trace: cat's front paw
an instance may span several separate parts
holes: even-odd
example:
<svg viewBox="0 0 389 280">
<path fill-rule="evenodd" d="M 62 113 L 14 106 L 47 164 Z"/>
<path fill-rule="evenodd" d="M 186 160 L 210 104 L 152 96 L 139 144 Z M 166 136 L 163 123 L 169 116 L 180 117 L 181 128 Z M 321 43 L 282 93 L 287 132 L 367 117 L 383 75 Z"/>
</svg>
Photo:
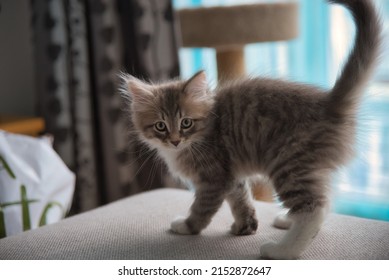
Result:
<svg viewBox="0 0 389 280">
<path fill-rule="evenodd" d="M 283 245 L 273 242 L 269 242 L 264 244 L 260 247 L 261 258 L 271 259 L 288 260 L 293 259 L 297 259 L 300 255 L 297 253 L 292 249 Z"/>
<path fill-rule="evenodd" d="M 257 229 L 258 225 L 258 221 L 254 218 L 242 224 L 240 224 L 236 222 L 231 226 L 231 233 L 235 235 L 250 235 L 255 233 Z"/>
<path fill-rule="evenodd" d="M 177 217 L 171 224 L 171 230 L 176 233 L 180 234 L 187 235 L 193 234 L 189 228 L 186 222 L 186 218 L 181 217 Z"/>
</svg>

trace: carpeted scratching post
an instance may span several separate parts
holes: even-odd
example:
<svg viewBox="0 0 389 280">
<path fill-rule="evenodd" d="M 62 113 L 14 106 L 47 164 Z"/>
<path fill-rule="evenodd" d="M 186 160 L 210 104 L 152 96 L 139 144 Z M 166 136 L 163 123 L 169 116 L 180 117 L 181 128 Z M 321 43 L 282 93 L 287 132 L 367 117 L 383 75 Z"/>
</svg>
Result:
<svg viewBox="0 0 389 280">
<path fill-rule="evenodd" d="M 276 2 L 272 3 L 261 3 L 257 4 L 211 7 L 205 7 L 190 9 L 184 9 L 178 10 L 178 15 L 181 31 L 183 47 L 208 47 L 216 49 L 218 75 L 219 79 L 234 78 L 241 76 L 245 73 L 244 60 L 244 46 L 250 43 L 288 40 L 296 37 L 298 33 L 298 4 L 295 2 Z"/>
<path fill-rule="evenodd" d="M 262 3 L 246 5 L 225 6 L 213 7 L 205 7 L 190 9 L 182 9 L 177 11 L 180 25 L 183 47 L 208 47 L 216 49 L 217 68 L 219 81 L 238 78 L 245 74 L 244 51 L 244 45 L 251 43 L 277 41 L 293 39 L 298 35 L 298 4 L 295 2 L 273 2 L 271 3 Z M 263 180 L 257 180 L 253 189 L 253 194 L 256 199 L 271 201 L 273 199 L 271 189 L 264 186 Z"/>
</svg>

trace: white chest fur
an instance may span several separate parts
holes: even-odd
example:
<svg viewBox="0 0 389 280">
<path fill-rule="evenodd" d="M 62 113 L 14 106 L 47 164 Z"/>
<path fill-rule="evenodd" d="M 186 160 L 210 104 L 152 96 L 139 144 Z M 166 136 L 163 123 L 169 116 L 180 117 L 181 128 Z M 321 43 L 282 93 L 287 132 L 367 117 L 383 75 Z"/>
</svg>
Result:
<svg viewBox="0 0 389 280">
<path fill-rule="evenodd" d="M 167 165 L 171 173 L 175 173 L 178 172 L 178 168 L 177 157 L 178 153 L 173 151 L 159 150 L 158 149 L 159 154 L 164 161 Z"/>
<path fill-rule="evenodd" d="M 193 177 L 195 173 L 193 170 L 188 170 L 187 166 L 183 164 L 182 163 L 178 158 L 180 154 L 180 151 L 169 150 L 163 149 L 158 149 L 159 156 L 163 159 L 167 166 L 169 170 L 171 175 L 179 180 L 190 189 L 194 189 L 193 181 Z"/>
</svg>

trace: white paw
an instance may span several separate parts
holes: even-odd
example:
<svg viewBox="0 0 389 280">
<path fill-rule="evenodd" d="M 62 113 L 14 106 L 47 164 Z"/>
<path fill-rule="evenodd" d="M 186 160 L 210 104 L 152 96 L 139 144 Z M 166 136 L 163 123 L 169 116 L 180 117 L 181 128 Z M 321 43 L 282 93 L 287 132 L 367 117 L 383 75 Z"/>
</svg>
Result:
<svg viewBox="0 0 389 280">
<path fill-rule="evenodd" d="M 192 233 L 188 227 L 185 221 L 186 221 L 186 218 L 182 217 L 177 217 L 171 224 L 171 230 L 176 233 L 181 234 L 187 235 L 192 234 Z"/>
<path fill-rule="evenodd" d="M 260 249 L 261 257 L 271 259 L 278 259 L 282 260 L 295 259 L 299 257 L 299 254 L 298 254 L 289 248 L 285 246 L 278 244 L 274 242 L 269 242 L 264 244 L 260 247 Z"/>
<path fill-rule="evenodd" d="M 273 226 L 280 229 L 288 229 L 290 228 L 292 224 L 292 220 L 289 218 L 287 214 L 283 213 L 280 213 L 275 219 L 273 223 Z"/>
</svg>

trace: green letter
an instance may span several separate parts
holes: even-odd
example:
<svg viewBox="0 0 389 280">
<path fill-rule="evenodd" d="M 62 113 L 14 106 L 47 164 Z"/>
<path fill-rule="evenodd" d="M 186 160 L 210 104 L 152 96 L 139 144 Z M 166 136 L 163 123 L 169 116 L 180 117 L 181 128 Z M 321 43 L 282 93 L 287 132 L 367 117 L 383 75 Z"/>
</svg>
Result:
<svg viewBox="0 0 389 280">
<path fill-rule="evenodd" d="M 3 158 L 4 157 L 0 156 L 0 160 L 2 163 L 5 169 L 10 176 L 11 178 L 15 179 L 16 177 L 11 169 L 7 163 Z"/>
<path fill-rule="evenodd" d="M 4 217 L 4 213 L 2 208 L 0 205 L 0 239 L 6 237 L 6 230 Z"/>
<path fill-rule="evenodd" d="M 29 210 L 28 204 L 29 202 L 27 198 L 26 188 L 23 184 L 20 188 L 21 188 L 21 203 L 22 209 L 23 227 L 23 231 L 25 231 L 31 229 L 30 215 Z"/>
<path fill-rule="evenodd" d="M 55 207 L 53 206 L 57 206 L 61 209 L 62 215 L 63 218 L 65 216 L 65 212 L 62 206 L 59 202 L 51 202 L 47 204 L 42 214 L 40 219 L 39 226 L 47 225 L 46 224 L 46 222 L 47 214 L 50 208 Z"/>
</svg>

